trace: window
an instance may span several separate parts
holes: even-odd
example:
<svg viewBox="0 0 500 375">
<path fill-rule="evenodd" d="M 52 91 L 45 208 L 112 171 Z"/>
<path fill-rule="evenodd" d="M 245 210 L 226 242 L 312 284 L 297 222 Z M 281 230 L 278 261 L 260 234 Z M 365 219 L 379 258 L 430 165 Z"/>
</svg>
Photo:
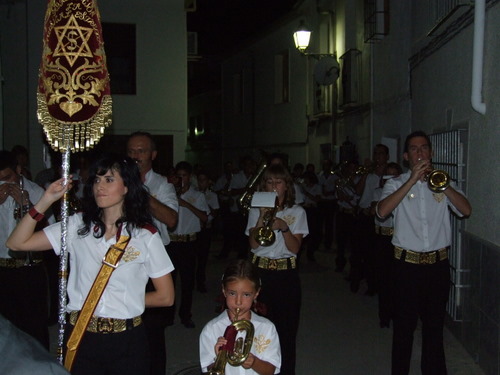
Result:
<svg viewBox="0 0 500 375">
<path fill-rule="evenodd" d="M 365 42 L 375 42 L 383 39 L 389 32 L 390 19 L 389 6 L 389 0 L 365 0 L 364 9 L 365 20 L 364 23 L 364 38 Z"/>
<path fill-rule="evenodd" d="M 136 95 L 136 26 L 132 24 L 102 23 L 103 37 L 108 69 L 111 81 L 111 94 L 115 94 Z"/>
<path fill-rule="evenodd" d="M 289 51 L 287 50 L 275 55 L 275 73 L 274 82 L 275 104 L 285 103 L 289 102 Z"/>
</svg>

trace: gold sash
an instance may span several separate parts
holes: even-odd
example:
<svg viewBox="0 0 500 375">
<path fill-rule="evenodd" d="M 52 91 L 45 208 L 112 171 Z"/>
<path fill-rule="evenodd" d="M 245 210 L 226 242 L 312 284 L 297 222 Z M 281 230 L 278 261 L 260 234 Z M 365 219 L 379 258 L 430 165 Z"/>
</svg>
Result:
<svg viewBox="0 0 500 375">
<path fill-rule="evenodd" d="M 112 273 L 123 255 L 126 248 L 130 240 L 130 236 L 120 236 L 118 242 L 110 247 L 103 259 L 101 268 L 94 282 L 84 303 L 74 327 L 66 345 L 67 349 L 64 365 L 67 370 L 71 371 L 72 366 L 77 350 L 91 318 L 107 284 Z"/>
</svg>

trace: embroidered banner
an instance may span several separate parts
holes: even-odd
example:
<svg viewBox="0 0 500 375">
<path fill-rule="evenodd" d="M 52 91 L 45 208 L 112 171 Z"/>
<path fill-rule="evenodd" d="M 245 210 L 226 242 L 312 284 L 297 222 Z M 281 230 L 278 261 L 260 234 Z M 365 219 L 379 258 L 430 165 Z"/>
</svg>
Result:
<svg viewBox="0 0 500 375">
<path fill-rule="evenodd" d="M 95 0 L 49 0 L 44 25 L 42 61 L 40 66 L 37 99 L 38 108 L 37 112 L 38 118 L 53 149 L 64 151 L 68 148 L 72 151 L 82 151 L 92 148 L 102 136 L 105 128 L 111 124 L 112 108 L 110 85 L 98 8 Z"/>
</svg>

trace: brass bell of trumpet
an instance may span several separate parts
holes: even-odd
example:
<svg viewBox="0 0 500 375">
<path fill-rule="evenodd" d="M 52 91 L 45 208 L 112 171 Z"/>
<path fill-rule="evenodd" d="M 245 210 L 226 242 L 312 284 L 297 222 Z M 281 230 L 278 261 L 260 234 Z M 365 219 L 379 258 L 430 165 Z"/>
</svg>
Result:
<svg viewBox="0 0 500 375">
<path fill-rule="evenodd" d="M 239 310 L 241 309 L 237 308 L 235 318 L 232 324 L 227 327 L 224 336 L 228 342 L 220 349 L 213 366 L 208 373 L 210 375 L 224 375 L 226 364 L 228 363 L 233 366 L 241 366 L 246 360 L 250 352 L 253 341 L 254 333 L 254 325 L 247 319 L 238 320 Z M 236 338 L 237 333 L 244 330 L 246 333 L 245 337 Z"/>
<path fill-rule="evenodd" d="M 272 245 L 276 241 L 276 236 L 272 228 L 272 226 L 279 204 L 278 197 L 276 197 L 275 204 L 273 208 L 267 209 L 264 215 L 263 220 L 263 226 L 258 228 L 254 233 L 254 238 L 257 243 L 261 246 L 267 247 Z"/>
<path fill-rule="evenodd" d="M 448 173 L 442 170 L 435 169 L 428 173 L 423 180 L 427 181 L 430 190 L 437 193 L 442 192 L 449 186 L 450 182 L 450 177 Z"/>
</svg>

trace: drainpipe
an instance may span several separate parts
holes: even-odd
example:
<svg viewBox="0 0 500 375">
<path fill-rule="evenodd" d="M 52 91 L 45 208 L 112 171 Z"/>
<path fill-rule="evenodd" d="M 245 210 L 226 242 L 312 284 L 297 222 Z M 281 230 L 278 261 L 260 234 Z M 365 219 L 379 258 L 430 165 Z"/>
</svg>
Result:
<svg viewBox="0 0 500 375">
<path fill-rule="evenodd" d="M 482 89 L 483 71 L 484 35 L 485 13 L 485 0 L 475 0 L 474 21 L 473 53 L 472 76 L 471 104 L 474 110 L 483 115 L 486 113 L 486 106 L 484 102 L 482 102 Z"/>
</svg>

